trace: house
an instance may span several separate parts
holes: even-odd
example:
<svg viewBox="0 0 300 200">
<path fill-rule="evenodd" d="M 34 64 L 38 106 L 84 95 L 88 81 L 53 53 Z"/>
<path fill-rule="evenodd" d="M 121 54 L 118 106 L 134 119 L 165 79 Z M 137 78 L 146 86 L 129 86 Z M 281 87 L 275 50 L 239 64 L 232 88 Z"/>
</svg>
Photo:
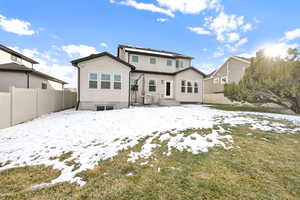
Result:
<svg viewBox="0 0 300 200">
<path fill-rule="evenodd" d="M 118 108 L 124 108 L 134 104 L 178 105 L 181 103 L 203 103 L 203 81 L 205 74 L 191 66 L 192 57 L 173 52 L 142 48 L 123 45 L 118 45 L 117 57 L 105 52 L 97 54 L 91 55 L 87 57 L 71 61 L 72 65 L 78 68 L 78 108 L 83 109 L 98 110 Z"/>
<path fill-rule="evenodd" d="M 242 78 L 244 74 L 246 69 L 250 66 L 251 60 L 252 59 L 244 58 L 245 57 L 232 56 L 226 60 L 224 64 L 221 65 L 218 69 L 214 71 L 210 74 L 204 79 L 204 93 L 207 94 L 223 93 L 224 91 L 224 85 L 227 83 L 238 83 Z"/>
<path fill-rule="evenodd" d="M 13 86 L 19 88 L 37 88 L 46 89 L 63 90 L 64 84 L 68 84 L 63 81 L 46 74 L 38 71 L 34 69 L 34 64 L 39 64 L 38 62 L 19 53 L 5 46 L 0 44 L 0 92 L 8 92 L 9 88 Z"/>
</svg>

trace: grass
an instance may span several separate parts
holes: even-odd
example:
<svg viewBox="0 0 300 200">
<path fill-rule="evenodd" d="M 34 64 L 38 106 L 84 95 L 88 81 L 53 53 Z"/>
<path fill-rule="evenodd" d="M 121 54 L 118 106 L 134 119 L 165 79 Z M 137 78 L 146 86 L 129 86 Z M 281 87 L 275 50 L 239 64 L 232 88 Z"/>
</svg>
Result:
<svg viewBox="0 0 300 200">
<path fill-rule="evenodd" d="M 255 112 L 272 113 L 278 113 L 271 110 L 272 109 L 264 108 L 257 107 L 241 106 L 226 105 L 216 104 L 208 104 L 210 108 L 213 108 L 221 110 L 230 111 L 236 111 L 251 112 Z"/>
<path fill-rule="evenodd" d="M 85 171 L 78 175 L 88 182 L 85 186 L 81 187 L 67 183 L 59 184 L 34 190 L 24 191 L 24 189 L 34 184 L 47 181 L 58 176 L 58 172 L 48 167 L 42 166 L 12 169 L 0 172 L 0 187 L 0 199 L 76 199 L 123 200 L 127 199 L 138 200 L 142 199 L 151 200 L 158 199 L 165 200 L 185 199 L 183 200 L 211 199 L 300 199 L 300 133 L 294 134 L 279 134 L 249 129 L 246 125 L 237 127 L 231 127 L 224 125 L 225 129 L 231 131 L 236 145 L 240 147 L 232 150 L 225 150 L 221 148 L 212 148 L 209 152 L 196 155 L 185 152 L 174 151 L 171 156 L 167 157 L 163 155 L 167 148 L 165 144 L 155 150 L 154 159 L 150 160 L 148 165 L 140 165 L 144 160 L 133 163 L 127 162 L 128 154 L 131 150 L 138 151 L 145 140 L 133 148 L 119 153 L 114 159 L 100 162 L 96 168 Z M 187 134 L 195 131 L 204 135 L 208 130 L 189 129 L 183 132 Z"/>
</svg>

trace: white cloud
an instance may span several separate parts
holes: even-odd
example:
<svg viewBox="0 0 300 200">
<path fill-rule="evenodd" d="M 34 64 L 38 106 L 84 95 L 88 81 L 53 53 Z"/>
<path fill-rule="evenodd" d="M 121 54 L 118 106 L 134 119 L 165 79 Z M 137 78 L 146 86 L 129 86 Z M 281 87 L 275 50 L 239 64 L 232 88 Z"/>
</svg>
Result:
<svg viewBox="0 0 300 200">
<path fill-rule="evenodd" d="M 156 21 L 159 22 L 165 22 L 169 20 L 166 18 L 157 18 Z"/>
<path fill-rule="evenodd" d="M 239 34 L 235 32 L 230 32 L 232 33 L 228 33 L 228 42 L 234 42 L 240 39 L 240 35 Z"/>
<path fill-rule="evenodd" d="M 171 10 L 162 8 L 155 5 L 151 3 L 141 3 L 134 0 L 124 0 L 126 1 L 121 1 L 120 4 L 124 5 L 131 6 L 139 10 L 145 10 L 153 12 L 160 13 L 167 15 L 171 17 L 173 17 L 175 16 L 172 12 Z"/>
<path fill-rule="evenodd" d="M 300 38 L 300 29 L 296 29 L 294 30 L 293 30 L 286 32 L 284 36 L 281 40 L 282 42 L 282 40 L 286 40 L 288 41 L 293 40 L 299 38 Z"/>
<path fill-rule="evenodd" d="M 97 51 L 95 47 L 84 45 L 65 45 L 67 46 L 63 46 L 62 49 L 63 50 L 71 57 L 75 57 L 78 56 L 83 57 L 88 56 L 92 54 L 97 53 Z"/>
<path fill-rule="evenodd" d="M 250 23 L 244 25 L 240 28 L 245 32 L 249 32 L 248 31 L 252 30 L 252 24 L 248 24 Z"/>
<path fill-rule="evenodd" d="M 8 19 L 4 16 L 0 14 L 0 27 L 5 31 L 13 33 L 20 35 L 32 35 L 36 33 L 34 30 L 30 29 L 31 25 L 31 23 L 17 19 Z"/>
<path fill-rule="evenodd" d="M 224 50 L 222 48 L 218 47 L 217 49 L 218 50 L 213 53 L 213 57 L 220 57 L 224 55 Z"/>
<path fill-rule="evenodd" d="M 109 47 L 108 46 L 108 44 L 104 42 L 101 42 L 100 45 L 101 46 L 105 48 Z"/>
<path fill-rule="evenodd" d="M 205 28 L 199 27 L 187 27 L 190 31 L 194 32 L 200 35 L 210 35 L 211 34 L 210 31 L 203 29 Z"/>
<path fill-rule="evenodd" d="M 213 8 L 217 9 L 221 6 L 219 2 L 219 0 L 156 0 L 159 4 L 159 5 L 167 8 L 173 11 L 179 11 L 185 14 L 197 14 L 201 12 L 206 9 Z"/>
</svg>

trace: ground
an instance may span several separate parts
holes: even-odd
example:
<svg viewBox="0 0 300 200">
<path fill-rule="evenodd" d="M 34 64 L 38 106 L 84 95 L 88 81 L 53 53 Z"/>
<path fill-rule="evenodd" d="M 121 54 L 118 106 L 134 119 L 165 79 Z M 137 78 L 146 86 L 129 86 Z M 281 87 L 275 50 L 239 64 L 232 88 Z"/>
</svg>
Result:
<svg viewBox="0 0 300 200">
<path fill-rule="evenodd" d="M 0 199 L 296 199 L 300 197 L 300 139 L 300 116 L 265 113 L 225 111 L 199 105 L 187 105 L 180 107 L 135 108 L 101 112 L 80 111 L 76 112 L 72 110 L 46 115 L 30 122 L 6 129 L 0 131 Z"/>
</svg>

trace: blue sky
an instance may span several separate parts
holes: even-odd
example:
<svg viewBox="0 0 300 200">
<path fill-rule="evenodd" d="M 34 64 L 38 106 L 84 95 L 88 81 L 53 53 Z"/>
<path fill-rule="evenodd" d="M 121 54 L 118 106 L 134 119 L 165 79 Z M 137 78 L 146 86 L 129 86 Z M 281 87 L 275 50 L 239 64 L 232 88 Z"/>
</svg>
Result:
<svg viewBox="0 0 300 200">
<path fill-rule="evenodd" d="M 218 67 L 228 57 L 234 55 L 251 56 L 259 49 L 265 47 L 269 49 L 269 54 L 274 55 L 281 54 L 287 47 L 298 47 L 300 40 L 300 15 L 298 10 L 300 6 L 300 0 L 278 1 L 245 0 L 241 1 L 233 0 L 91 0 L 87 1 L 57 0 L 46 1 L 34 0 L 0 0 L 0 43 L 15 49 L 39 61 L 41 65 L 35 66 L 39 70 L 49 73 L 70 83 L 69 87 L 76 87 L 76 75 L 75 70 L 70 64 L 71 60 L 97 52 L 106 51 L 116 55 L 117 44 L 124 44 L 157 49 L 175 51 L 194 57 L 192 65 L 207 73 Z"/>
</svg>

